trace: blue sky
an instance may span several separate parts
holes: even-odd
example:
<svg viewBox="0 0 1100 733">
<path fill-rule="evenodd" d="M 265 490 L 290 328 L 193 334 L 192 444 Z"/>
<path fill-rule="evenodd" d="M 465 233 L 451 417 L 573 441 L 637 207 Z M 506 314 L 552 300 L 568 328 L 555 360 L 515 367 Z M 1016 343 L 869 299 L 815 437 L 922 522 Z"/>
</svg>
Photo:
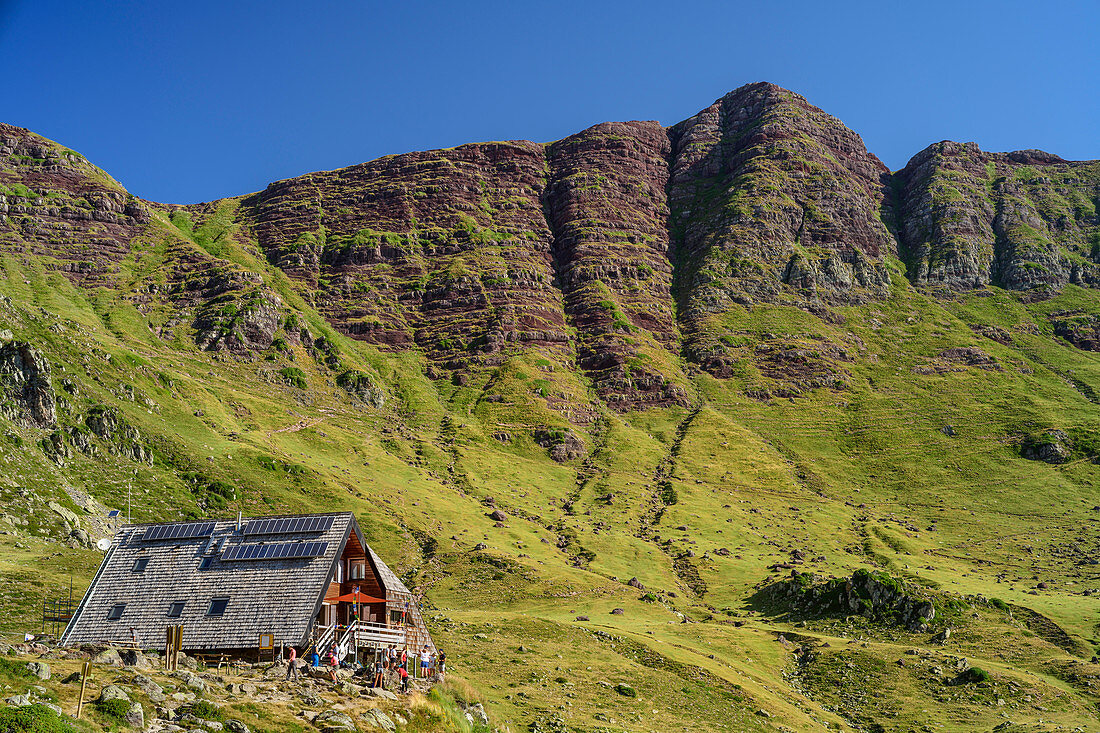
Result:
<svg viewBox="0 0 1100 733">
<path fill-rule="evenodd" d="M 1039 147 L 1072 159 L 1100 158 L 1100 2 L 1068 2 L 747 2 L 424 2 L 229 2 L 73 2 L 61 0 L 0 0 L 0 49 L 6 59 L 0 120 L 27 127 L 80 151 L 140 196 L 163 202 L 194 202 L 258 190 L 273 180 L 351 164 L 388 154 L 496 139 L 555 140 L 605 120 L 654 119 L 672 125 L 744 83 L 765 80 L 790 88 L 845 122 L 894 170 L 927 145 L 942 139 L 974 141 L 989 151 Z"/>
</svg>

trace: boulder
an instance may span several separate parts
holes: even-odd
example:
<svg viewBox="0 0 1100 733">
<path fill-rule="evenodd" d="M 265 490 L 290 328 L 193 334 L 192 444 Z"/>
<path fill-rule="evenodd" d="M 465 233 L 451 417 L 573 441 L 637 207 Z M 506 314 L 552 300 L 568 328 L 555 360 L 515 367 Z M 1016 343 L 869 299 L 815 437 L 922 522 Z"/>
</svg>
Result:
<svg viewBox="0 0 1100 733">
<path fill-rule="evenodd" d="M 1021 446 L 1021 455 L 1026 459 L 1046 462 L 1052 464 L 1060 464 L 1065 463 L 1071 458 L 1071 441 L 1069 436 L 1061 430 L 1049 430 L 1038 435 L 1027 436 Z"/>
<path fill-rule="evenodd" d="M 372 708 L 362 715 L 361 719 L 364 725 L 369 728 L 385 730 L 391 732 L 396 731 L 396 726 L 393 720 L 383 712 L 376 708 Z"/>
<path fill-rule="evenodd" d="M 121 700 L 129 702 L 130 700 L 129 694 L 122 687 L 113 684 L 109 684 L 102 689 L 97 700 L 99 702 L 107 702 L 113 700 Z"/>
<path fill-rule="evenodd" d="M 201 693 L 206 690 L 206 685 L 204 681 L 192 672 L 186 670 L 177 672 L 176 676 L 183 681 L 186 686 Z"/>
<path fill-rule="evenodd" d="M 137 702 L 133 702 L 130 707 L 125 716 L 125 720 L 130 727 L 140 730 L 143 730 L 145 726 L 144 716 L 144 712 L 141 704 Z"/>
<path fill-rule="evenodd" d="M 120 652 L 120 657 L 124 666 L 134 667 L 147 669 L 153 666 L 145 655 L 141 651 L 135 650 L 125 650 Z"/>
<path fill-rule="evenodd" d="M 387 700 L 396 701 L 399 697 L 394 693 L 386 689 L 375 687 L 370 688 L 365 688 L 362 693 L 364 695 Z"/>
<path fill-rule="evenodd" d="M 30 662 L 26 664 L 27 669 L 39 679 L 44 681 L 50 679 L 51 673 L 48 664 L 44 662 L 36 661 L 38 662 Z"/>
<path fill-rule="evenodd" d="M 247 725 L 240 721 L 235 719 L 230 719 L 225 722 L 225 729 L 233 733 L 251 733 Z"/>
<path fill-rule="evenodd" d="M 77 525 L 79 522 L 79 518 L 75 513 L 59 504 L 57 501 L 49 501 L 47 507 L 71 525 Z"/>
<path fill-rule="evenodd" d="M 123 666 L 122 659 L 117 649 L 107 649 L 98 653 L 91 658 L 92 663 L 109 665 L 119 667 Z"/>
<path fill-rule="evenodd" d="M 362 688 L 359 686 L 345 681 L 343 681 L 338 684 L 336 689 L 343 694 L 350 696 L 359 696 Z"/>
<path fill-rule="evenodd" d="M 472 716 L 475 722 L 483 726 L 488 727 L 489 725 L 489 719 L 482 703 L 478 702 L 466 708 L 466 713 Z"/>
<path fill-rule="evenodd" d="M 137 675 L 134 679 L 134 684 L 138 686 L 149 698 L 153 703 L 160 703 L 165 701 L 165 695 L 162 687 L 144 675 Z"/>
<path fill-rule="evenodd" d="M 636 689 L 630 685 L 623 683 L 619 683 L 614 686 L 615 691 L 624 696 L 629 697 L 636 697 L 637 693 Z"/>
<path fill-rule="evenodd" d="M 329 733 L 356 732 L 357 728 L 352 718 L 345 713 L 334 710 L 328 710 L 320 713 L 313 719 L 313 725 L 320 729 L 324 733 Z"/>
</svg>

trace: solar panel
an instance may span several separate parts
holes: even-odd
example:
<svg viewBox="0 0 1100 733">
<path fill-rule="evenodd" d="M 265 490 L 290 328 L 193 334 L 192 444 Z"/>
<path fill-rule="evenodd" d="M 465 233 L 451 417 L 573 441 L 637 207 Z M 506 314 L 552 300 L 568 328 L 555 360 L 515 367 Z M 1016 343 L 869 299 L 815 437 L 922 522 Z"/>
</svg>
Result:
<svg viewBox="0 0 1100 733">
<path fill-rule="evenodd" d="M 329 544 L 326 540 L 307 542 L 258 543 L 240 544 L 230 546 L 224 549 L 221 556 L 221 561 L 236 561 L 319 557 L 324 555 Z"/>
<path fill-rule="evenodd" d="M 195 523 L 160 525 L 148 528 L 142 538 L 145 541 L 149 541 L 169 539 L 185 539 L 211 536 L 216 523 L 209 522 L 207 523 Z"/>
<path fill-rule="evenodd" d="M 115 509 L 117 510 L 110 510 L 108 513 L 108 518 L 112 518 L 116 517 L 120 514 L 120 510 Z"/>
<path fill-rule="evenodd" d="M 296 517 L 273 519 L 254 519 L 247 522 L 242 529 L 242 535 L 258 535 L 292 533 L 316 533 L 330 530 L 335 517 L 328 516 L 326 517 Z"/>
</svg>

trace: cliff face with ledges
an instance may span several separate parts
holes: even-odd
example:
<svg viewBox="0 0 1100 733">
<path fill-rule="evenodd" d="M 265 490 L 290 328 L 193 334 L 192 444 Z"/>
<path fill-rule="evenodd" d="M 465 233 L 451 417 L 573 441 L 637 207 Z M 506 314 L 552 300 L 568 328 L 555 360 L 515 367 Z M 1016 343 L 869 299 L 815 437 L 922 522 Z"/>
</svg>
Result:
<svg viewBox="0 0 1100 733">
<path fill-rule="evenodd" d="M 568 315 L 578 332 L 578 364 L 592 375 L 605 399 L 619 406 L 686 402 L 685 391 L 674 383 L 684 377 L 667 356 L 678 351 L 679 341 L 671 291 L 672 275 L 667 225 L 668 213 L 665 189 L 668 175 L 670 144 L 664 129 L 656 122 L 604 123 L 548 147 L 551 177 L 545 196 L 547 211 L 555 235 L 554 250 Z"/>
<path fill-rule="evenodd" d="M 132 241 L 142 232 L 149 215 L 146 208 L 112 179 L 78 154 L 21 128 L 0 123 L 0 242 L 32 254 L 54 260 L 58 269 L 67 273 L 75 280 L 92 285 L 108 283 L 119 262 L 130 253 Z"/>
<path fill-rule="evenodd" d="M 426 357 L 430 375 L 463 381 L 519 357 L 572 380 L 551 398 L 544 384 L 533 390 L 563 414 L 593 416 L 591 397 L 618 411 L 693 402 L 690 373 L 698 367 L 725 379 L 748 370 L 766 381 L 753 394 L 797 396 L 815 388 L 847 389 L 849 344 L 815 343 L 787 335 L 756 336 L 743 330 L 743 317 L 761 305 L 796 307 L 838 323 L 840 307 L 887 299 L 892 288 L 888 263 L 904 262 L 912 286 L 950 292 L 994 285 L 1044 298 L 1068 284 L 1100 284 L 1100 162 L 1069 162 L 1038 150 L 988 154 L 970 143 L 937 143 L 893 175 L 843 123 L 785 89 L 759 82 L 738 88 L 688 120 L 667 128 L 655 122 L 603 123 L 554 143 L 496 142 L 390 156 L 351 167 L 278 181 L 256 194 L 183 207 L 142 202 L 77 154 L 20 128 L 0 126 L 0 249 L 34 255 L 78 285 L 122 288 L 156 335 L 171 339 L 181 327 L 197 347 L 252 359 L 286 342 L 312 344 L 313 335 L 297 321 L 287 292 L 277 293 L 270 278 L 276 271 L 339 332 L 387 350 L 415 349 Z"/>
<path fill-rule="evenodd" d="M 843 304 L 885 297 L 889 284 L 884 261 L 894 250 L 893 239 L 880 217 L 884 202 L 885 166 L 866 150 L 860 138 L 836 120 L 792 93 L 770 84 L 753 84 L 734 91 L 694 117 L 670 129 L 675 142 L 670 186 L 671 226 L 679 247 L 677 255 L 682 313 L 689 354 L 706 365 L 721 364 L 724 350 L 718 339 L 720 316 L 735 304 L 748 305 L 756 301 L 812 304 Z"/>
<path fill-rule="evenodd" d="M 955 290 L 978 288 L 991 284 L 1015 290 L 1053 291 L 1069 283 L 1093 286 L 1100 280 L 1097 201 L 1100 196 L 1100 164 L 1071 162 L 1041 151 L 1019 151 L 1011 153 L 985 153 L 972 143 L 940 142 L 917 154 L 896 177 L 896 189 L 899 193 L 899 230 L 902 256 L 906 261 L 911 279 L 918 285 L 939 286 Z"/>
<path fill-rule="evenodd" d="M 389 347 L 418 346 L 449 368 L 490 363 L 509 344 L 561 352 L 569 349 L 559 291 L 553 287 L 552 238 L 542 210 L 541 196 L 548 173 L 541 146 L 530 143 L 491 143 L 383 158 L 364 165 L 282 181 L 243 201 L 242 213 L 270 261 L 300 283 L 336 328 L 353 337 Z"/>
</svg>

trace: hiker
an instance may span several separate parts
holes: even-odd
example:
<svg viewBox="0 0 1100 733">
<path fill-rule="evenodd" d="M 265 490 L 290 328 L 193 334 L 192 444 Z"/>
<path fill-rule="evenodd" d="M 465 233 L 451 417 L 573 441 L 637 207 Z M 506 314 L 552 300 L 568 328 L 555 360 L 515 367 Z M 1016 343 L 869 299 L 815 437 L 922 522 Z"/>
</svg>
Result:
<svg viewBox="0 0 1100 733">
<path fill-rule="evenodd" d="M 339 666 L 335 651 L 335 646 L 327 653 L 326 662 L 330 667 L 330 678 L 335 685 L 338 681 L 337 674 L 337 670 Z"/>
<path fill-rule="evenodd" d="M 409 689 L 409 677 L 408 672 L 405 666 L 401 666 L 398 671 L 401 681 L 401 691 L 404 693 L 408 693 Z"/>
<path fill-rule="evenodd" d="M 385 689 L 384 676 L 384 666 L 381 658 L 377 658 L 374 663 L 373 667 L 374 673 L 374 677 L 372 687 Z"/>
<path fill-rule="evenodd" d="M 310 656 L 309 662 L 311 667 L 320 667 L 320 659 L 318 651 L 315 647 Z"/>
<path fill-rule="evenodd" d="M 296 663 L 297 655 L 295 646 L 289 646 L 288 663 L 288 667 L 286 676 L 286 680 L 290 680 L 291 676 L 293 676 L 296 683 L 298 680 L 298 672 Z"/>
<path fill-rule="evenodd" d="M 425 644 L 420 655 L 420 675 L 422 678 L 426 678 L 430 675 L 431 659 L 431 653 L 428 645 Z"/>
<path fill-rule="evenodd" d="M 440 650 L 438 653 L 437 671 L 439 679 L 442 680 L 446 671 L 446 655 L 444 651 Z"/>
</svg>

